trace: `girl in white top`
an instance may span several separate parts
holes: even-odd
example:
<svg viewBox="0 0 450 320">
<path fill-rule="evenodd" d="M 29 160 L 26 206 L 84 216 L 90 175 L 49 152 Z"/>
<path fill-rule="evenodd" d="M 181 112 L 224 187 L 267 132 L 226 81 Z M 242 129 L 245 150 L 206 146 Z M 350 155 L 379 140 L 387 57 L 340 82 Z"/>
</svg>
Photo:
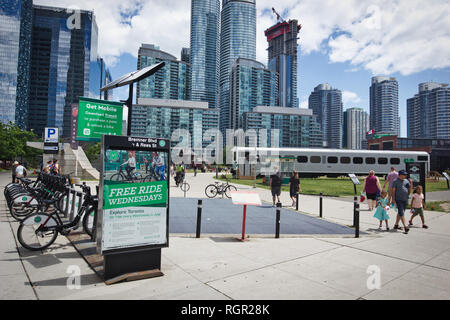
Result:
<svg viewBox="0 0 450 320">
<path fill-rule="evenodd" d="M 417 186 L 411 200 L 411 211 L 412 215 L 408 225 L 412 226 L 413 225 L 412 220 L 418 215 L 420 215 L 422 222 L 422 227 L 426 229 L 429 227 L 425 224 L 424 217 L 424 211 L 425 205 L 424 196 L 422 192 L 423 190 L 422 186 Z"/>
</svg>

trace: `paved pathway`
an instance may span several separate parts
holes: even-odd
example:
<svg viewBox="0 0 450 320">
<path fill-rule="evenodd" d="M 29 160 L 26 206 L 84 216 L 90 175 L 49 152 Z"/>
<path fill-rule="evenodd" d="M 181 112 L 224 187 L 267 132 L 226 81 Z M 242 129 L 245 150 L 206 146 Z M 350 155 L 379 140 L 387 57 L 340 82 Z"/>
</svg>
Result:
<svg viewBox="0 0 450 320">
<path fill-rule="evenodd" d="M 34 253 L 25 251 L 16 243 L 14 235 L 17 224 L 5 212 L 3 192 L 1 188 L 0 247 L 0 299 L 202 299 L 206 300 L 225 299 L 394 299 L 450 299 L 450 215 L 441 213 L 425 212 L 430 229 L 413 228 L 408 235 L 398 232 L 374 234 L 357 239 L 346 236 L 311 236 L 304 238 L 253 238 L 246 242 L 235 241 L 228 236 L 210 236 L 197 239 L 192 237 L 171 235 L 169 248 L 162 249 L 162 265 L 163 277 L 106 286 L 88 266 L 65 237 L 59 236 L 56 243 L 47 251 Z M 353 204 L 333 199 L 324 199 L 324 215 L 326 220 L 346 224 L 352 219 L 351 208 Z M 204 183 L 212 180 L 211 175 L 187 177 L 193 187 L 190 195 L 195 200 L 203 194 Z M 318 197 L 301 196 L 302 210 L 311 215 L 317 215 Z M 78 266 L 81 274 L 81 289 L 71 289 L 68 285 L 70 266 Z M 380 271 L 381 289 L 366 286 L 371 269 Z M 374 228 L 377 224 L 370 215 L 363 212 L 361 218 L 363 231 Z M 9 175 L 0 175 L 0 185 L 5 185 Z M 267 190 L 258 190 L 266 200 L 270 195 Z M 181 192 L 172 188 L 172 196 L 182 196 Z M 282 203 L 289 203 L 284 193 Z"/>
</svg>

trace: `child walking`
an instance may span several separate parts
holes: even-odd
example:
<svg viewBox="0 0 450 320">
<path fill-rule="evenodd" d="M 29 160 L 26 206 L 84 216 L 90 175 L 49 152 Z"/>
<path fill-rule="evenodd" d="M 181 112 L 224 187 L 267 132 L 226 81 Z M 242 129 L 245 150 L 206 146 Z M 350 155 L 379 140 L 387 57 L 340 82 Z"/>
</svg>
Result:
<svg viewBox="0 0 450 320">
<path fill-rule="evenodd" d="M 386 230 L 389 231 L 388 221 L 390 217 L 389 216 L 387 212 L 388 208 L 388 202 L 389 200 L 387 196 L 387 192 L 383 190 L 381 193 L 381 198 L 378 200 L 377 205 L 378 203 L 374 216 L 376 218 L 380 221 L 379 230 L 381 231 L 382 226 L 382 222 L 385 221 L 386 226 Z"/>
<path fill-rule="evenodd" d="M 411 204 L 411 211 L 412 215 L 409 221 L 409 225 L 411 226 L 413 225 L 412 220 L 418 215 L 420 215 L 422 222 L 422 227 L 426 229 L 428 229 L 428 227 L 425 223 L 424 218 L 424 212 L 425 204 L 422 185 L 421 187 L 420 185 L 416 187 L 415 192 L 412 197 Z"/>
</svg>

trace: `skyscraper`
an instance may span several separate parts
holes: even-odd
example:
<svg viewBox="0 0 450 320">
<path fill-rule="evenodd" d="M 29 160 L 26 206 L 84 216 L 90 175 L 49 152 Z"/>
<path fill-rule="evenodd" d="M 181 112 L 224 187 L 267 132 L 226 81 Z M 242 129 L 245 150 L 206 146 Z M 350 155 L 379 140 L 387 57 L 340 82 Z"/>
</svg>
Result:
<svg viewBox="0 0 450 320">
<path fill-rule="evenodd" d="M 223 134 L 227 128 L 230 128 L 230 76 L 233 63 L 238 58 L 244 58 L 252 60 L 256 60 L 256 9 L 255 0 L 222 0 L 221 22 L 220 49 L 219 95 L 221 116 L 220 121 L 220 127 Z"/>
<path fill-rule="evenodd" d="M 26 128 L 27 122 L 28 98 L 29 94 L 29 78 L 31 39 L 32 21 L 32 0 L 2 0 L 0 4 L 0 111 L 0 121 L 3 123 L 14 122 L 22 128 Z"/>
<path fill-rule="evenodd" d="M 321 126 L 323 138 L 323 146 L 329 148 L 342 148 L 342 141 L 343 111 L 342 94 L 340 90 L 334 89 L 328 84 L 321 84 L 315 87 L 309 98 L 309 109 L 313 109 L 313 114 L 317 116 L 317 120 Z"/>
<path fill-rule="evenodd" d="M 232 65 L 230 89 L 231 97 L 229 112 L 230 126 L 229 128 L 234 129 L 243 128 L 243 114 L 246 112 L 251 112 L 255 106 L 276 106 L 278 94 L 278 75 L 276 72 L 266 69 L 262 63 L 249 59 L 239 58 Z"/>
<path fill-rule="evenodd" d="M 370 89 L 370 129 L 374 129 L 375 134 L 385 134 L 400 135 L 399 107 L 398 98 L 398 83 L 395 78 L 383 77 L 378 76 L 376 77 L 372 77 L 372 83 Z"/>
<path fill-rule="evenodd" d="M 419 92 L 413 98 L 407 99 L 407 132 L 408 138 L 448 139 L 450 139 L 450 89 L 447 84 L 442 84 L 431 82 L 419 84 Z"/>
<path fill-rule="evenodd" d="M 289 20 L 289 22 L 284 21 L 278 23 L 265 31 L 265 33 L 269 45 L 268 50 L 268 68 L 273 71 L 277 72 L 279 75 L 279 106 L 288 107 L 298 107 L 297 90 L 297 37 L 301 27 L 296 20 Z"/>
<path fill-rule="evenodd" d="M 364 149 L 363 145 L 366 138 L 366 132 L 369 131 L 369 115 L 361 108 L 348 108 L 344 113 L 343 119 L 344 123 L 344 133 L 343 144 L 345 148 L 350 149 Z"/>
<path fill-rule="evenodd" d="M 80 10 L 75 16 L 75 23 L 71 25 L 71 18 L 74 14 L 72 10 L 68 9 L 34 5 L 33 10 L 33 25 L 31 50 L 30 85 L 28 120 L 28 129 L 33 129 L 36 133 L 41 134 L 46 126 L 53 126 L 61 129 L 64 136 L 69 136 L 70 129 L 71 105 L 78 102 L 80 96 L 98 98 L 100 94 L 99 88 L 105 84 L 106 69 L 102 60 L 97 53 L 98 30 L 93 11 Z"/>
<path fill-rule="evenodd" d="M 177 60 L 175 56 L 160 50 L 159 47 L 152 44 L 142 44 L 138 53 L 138 62 L 137 67 L 139 69 L 156 64 L 160 62 L 165 62 L 165 66 L 152 77 L 147 78 L 139 82 L 137 86 L 137 98 L 155 98 L 162 99 L 185 100 L 189 100 L 189 94 L 190 90 L 188 81 L 189 68 L 191 67 L 187 63 Z"/>
<path fill-rule="evenodd" d="M 190 62 L 192 67 L 190 76 L 191 90 L 191 99 L 198 101 L 205 101 L 209 103 L 209 108 L 214 108 L 218 107 L 217 103 L 218 97 L 218 74 L 219 52 L 219 31 L 220 9 L 220 0 L 191 0 L 191 23 L 190 46 Z"/>
</svg>

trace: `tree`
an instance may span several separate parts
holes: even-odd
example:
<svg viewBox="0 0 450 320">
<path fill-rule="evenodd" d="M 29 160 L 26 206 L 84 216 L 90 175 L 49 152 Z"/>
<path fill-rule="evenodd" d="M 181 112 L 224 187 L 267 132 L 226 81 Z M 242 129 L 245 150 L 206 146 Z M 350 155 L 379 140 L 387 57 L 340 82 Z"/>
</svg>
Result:
<svg viewBox="0 0 450 320">
<path fill-rule="evenodd" d="M 30 147 L 26 145 L 27 141 L 31 141 L 36 140 L 36 136 L 33 132 L 21 129 L 16 125 L 11 122 L 7 124 L 0 123 L 0 159 L 9 160 L 14 160 L 19 158 L 24 159 L 28 162 L 36 164 L 36 157 L 42 154 L 43 151 Z"/>
<path fill-rule="evenodd" d="M 90 162 L 92 162 L 98 159 L 100 155 L 101 147 L 101 143 L 100 142 L 96 143 L 87 145 L 84 149 L 86 155 Z"/>
</svg>

